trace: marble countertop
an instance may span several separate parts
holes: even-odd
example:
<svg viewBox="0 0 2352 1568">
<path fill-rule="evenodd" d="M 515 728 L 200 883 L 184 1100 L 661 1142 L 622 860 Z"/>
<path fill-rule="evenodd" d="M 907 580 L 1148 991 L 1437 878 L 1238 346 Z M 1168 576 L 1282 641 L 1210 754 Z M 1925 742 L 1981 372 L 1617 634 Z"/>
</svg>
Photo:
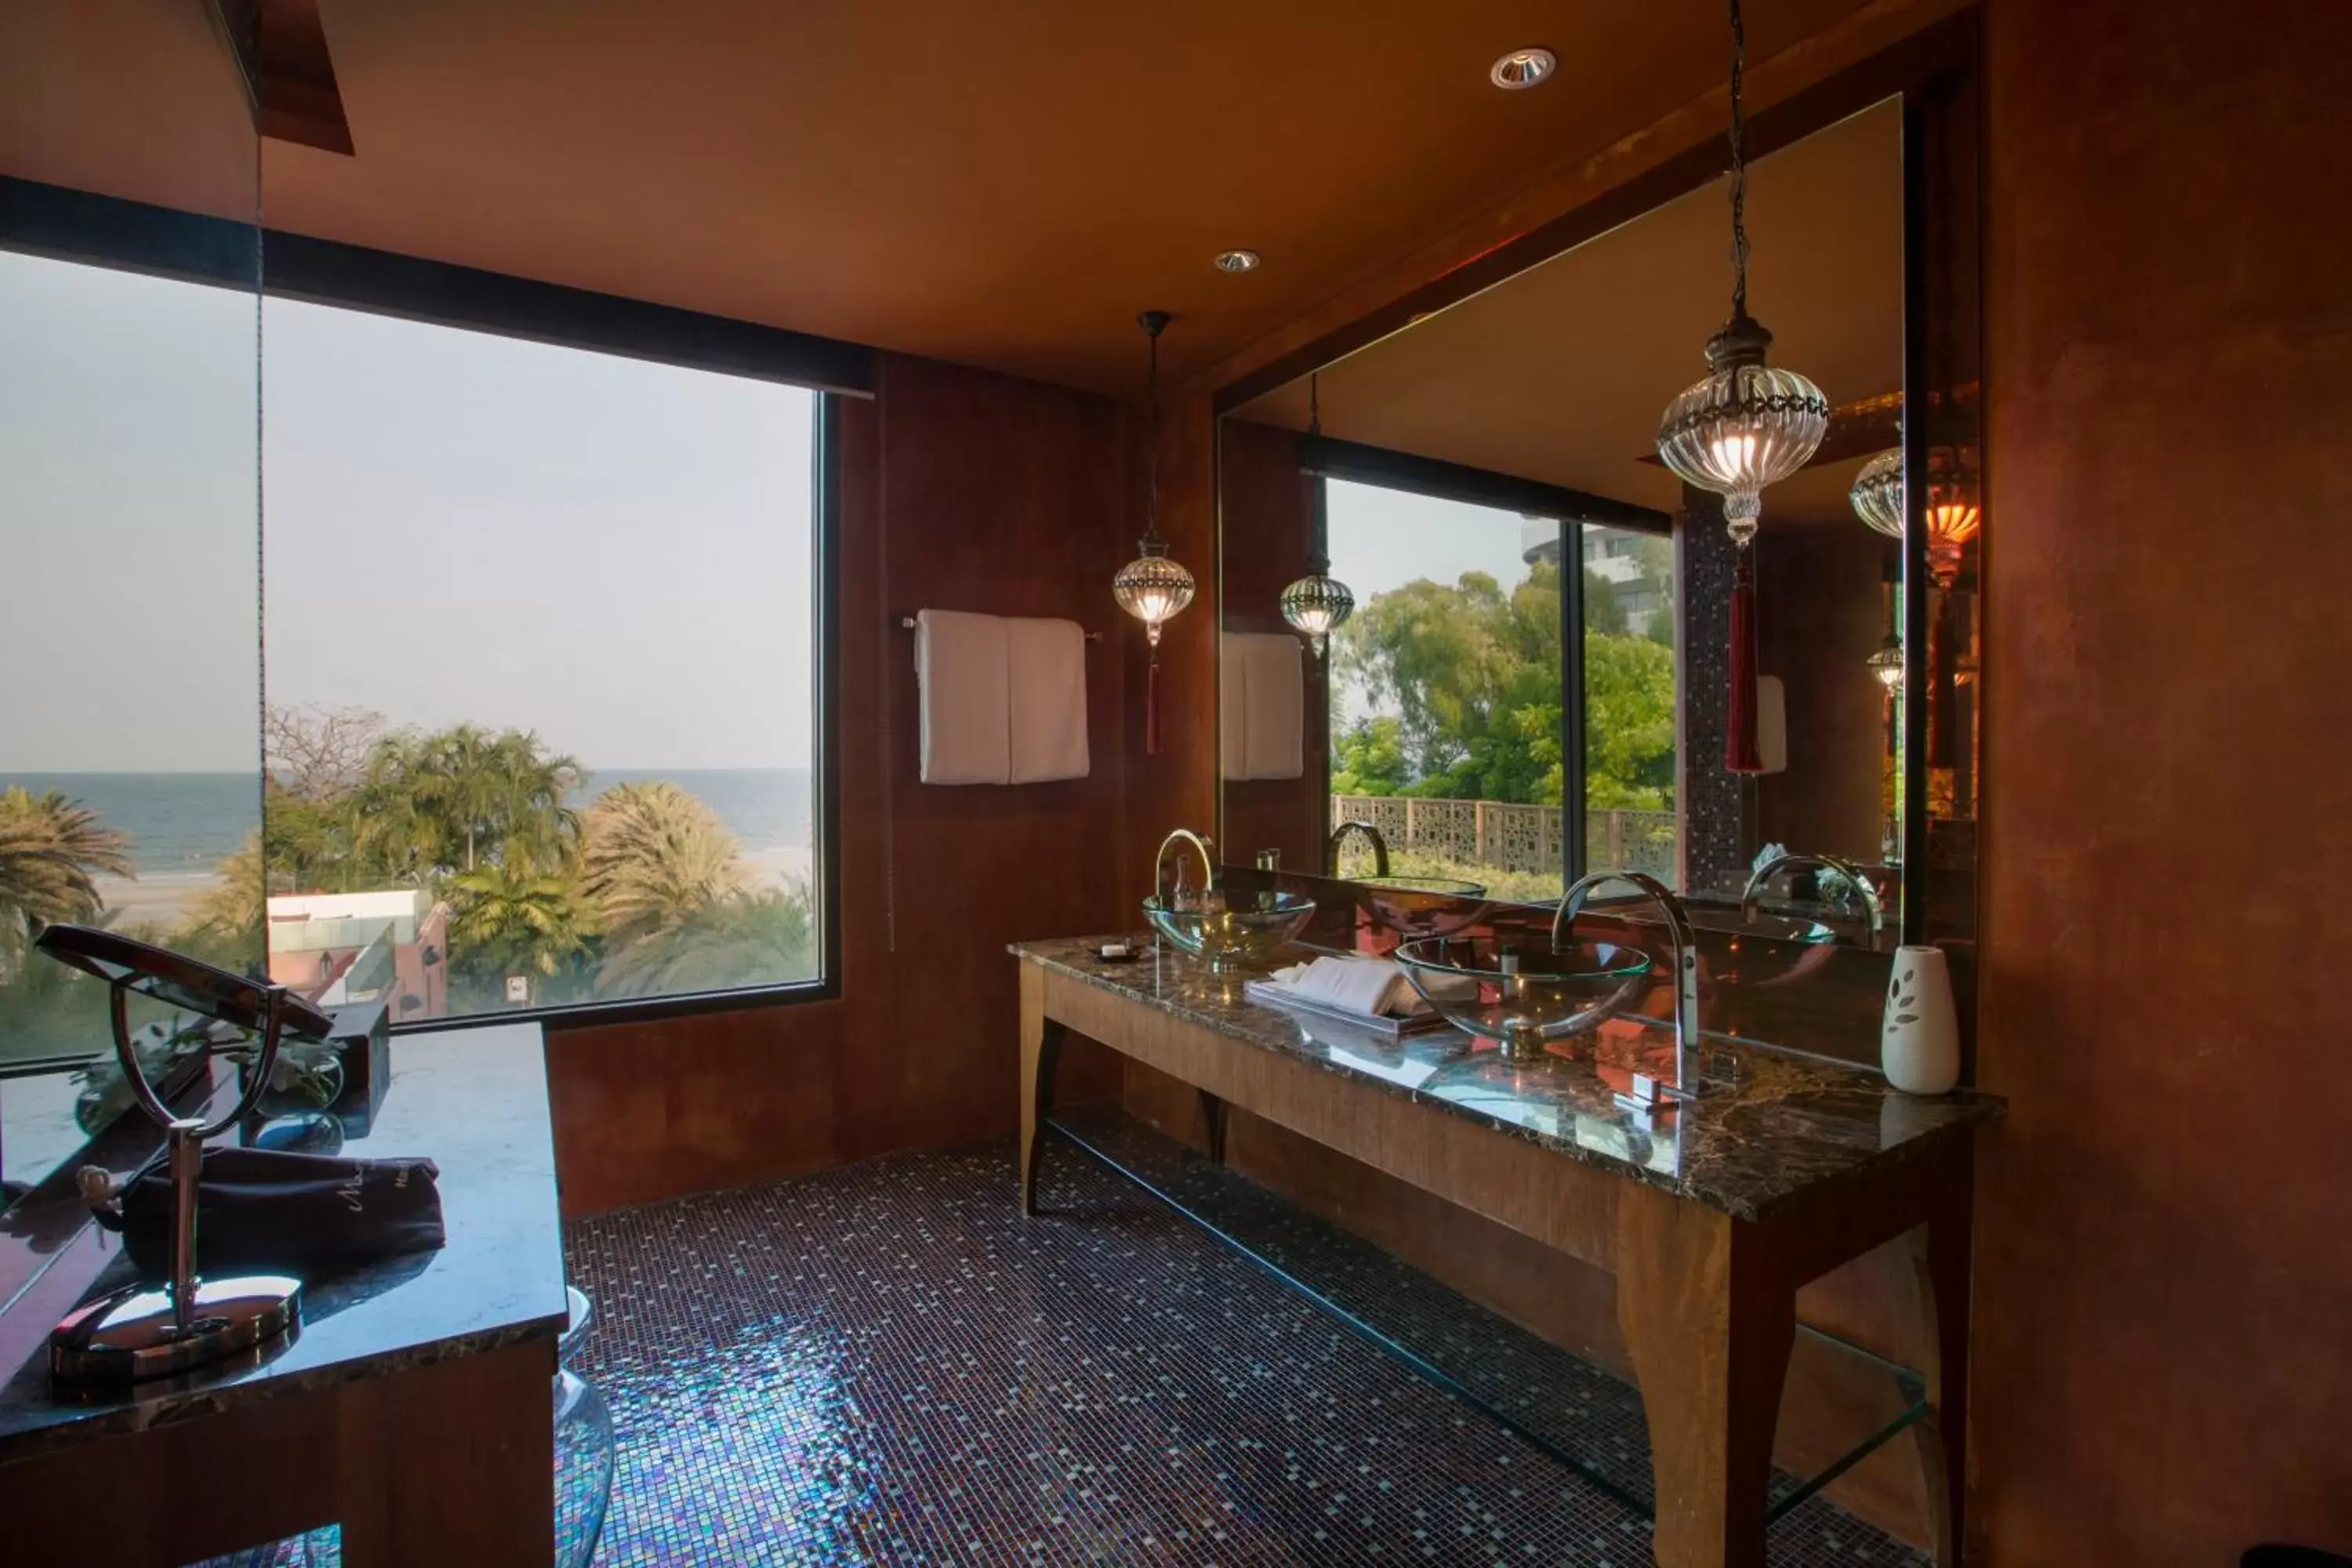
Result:
<svg viewBox="0 0 2352 1568">
<path fill-rule="evenodd" d="M 1539 1064 L 1508 1063 L 1494 1045 L 1449 1027 L 1402 1037 L 1245 999 L 1242 977 L 1213 976 L 1207 964 L 1142 934 L 1128 936 L 1142 954 L 1131 963 L 1104 963 L 1094 955 L 1106 936 L 1013 944 L 1014 955 L 1238 1040 L 1359 1080 L 1741 1218 L 1754 1220 L 1810 1187 L 1913 1156 L 1933 1142 L 2004 1114 L 2004 1100 L 1969 1089 L 1933 1099 L 1903 1095 L 1875 1072 L 1785 1051 L 1709 1042 L 1711 1056 L 1737 1058 L 1738 1081 L 1650 1122 L 1615 1105 L 1612 1096 L 1637 1067 L 1672 1078 L 1672 1030 L 1621 1018 L 1603 1026 L 1595 1057 L 1570 1058 L 1559 1046 Z"/>
<path fill-rule="evenodd" d="M 390 1044 L 392 1080 L 364 1135 L 346 1137 L 341 1153 L 362 1157 L 424 1155 L 436 1161 L 446 1239 L 444 1248 L 308 1279 L 301 1331 L 289 1346 L 260 1365 L 95 1403 L 60 1404 L 52 1395 L 43 1346 L 0 1385 L 0 1464 L 80 1442 L 208 1415 L 295 1389 L 320 1386 L 560 1333 L 567 1310 L 551 1129 L 541 1029 L 534 1024 L 509 1024 L 396 1036 Z M 100 1294 L 134 1278 L 127 1259 L 118 1257 L 89 1294 Z"/>
</svg>

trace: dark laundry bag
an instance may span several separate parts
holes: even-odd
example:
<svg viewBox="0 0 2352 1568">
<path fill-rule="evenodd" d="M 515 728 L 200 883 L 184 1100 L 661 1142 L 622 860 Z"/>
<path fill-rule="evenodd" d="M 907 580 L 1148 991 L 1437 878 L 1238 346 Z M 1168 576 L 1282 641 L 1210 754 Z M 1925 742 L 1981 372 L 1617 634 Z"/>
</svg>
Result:
<svg viewBox="0 0 2352 1568">
<path fill-rule="evenodd" d="M 227 1146 L 205 1152 L 198 1185 L 197 1270 L 209 1275 L 266 1269 L 303 1275 L 440 1247 L 446 1240 L 434 1161 L 420 1157 L 359 1159 Z M 173 1184 L 160 1158 L 114 1190 L 112 1203 L 92 1205 L 100 1224 L 122 1235 L 126 1252 L 142 1269 L 158 1278 L 170 1273 L 173 1205 Z"/>
</svg>

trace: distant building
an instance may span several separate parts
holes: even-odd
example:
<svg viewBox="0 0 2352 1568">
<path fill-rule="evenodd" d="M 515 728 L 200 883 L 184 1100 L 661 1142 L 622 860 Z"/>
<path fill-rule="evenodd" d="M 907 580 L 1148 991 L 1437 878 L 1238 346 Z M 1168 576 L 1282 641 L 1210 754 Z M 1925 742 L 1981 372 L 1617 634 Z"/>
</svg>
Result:
<svg viewBox="0 0 2352 1568">
<path fill-rule="evenodd" d="M 447 909 L 421 889 L 396 889 L 360 893 L 282 895 L 268 899 L 269 978 L 323 1005 L 384 1000 L 394 1022 L 444 1016 L 447 1010 Z"/>
<path fill-rule="evenodd" d="M 1592 525 L 1582 529 L 1582 556 L 1585 568 L 1613 584 L 1617 605 L 1625 614 L 1628 632 L 1636 636 L 1649 636 L 1654 620 L 1661 612 L 1671 612 L 1671 583 L 1644 576 L 1638 550 L 1647 536 L 1605 526 Z M 1522 559 L 1529 564 L 1559 563 L 1562 529 L 1557 521 L 1528 516 L 1522 521 Z"/>
</svg>

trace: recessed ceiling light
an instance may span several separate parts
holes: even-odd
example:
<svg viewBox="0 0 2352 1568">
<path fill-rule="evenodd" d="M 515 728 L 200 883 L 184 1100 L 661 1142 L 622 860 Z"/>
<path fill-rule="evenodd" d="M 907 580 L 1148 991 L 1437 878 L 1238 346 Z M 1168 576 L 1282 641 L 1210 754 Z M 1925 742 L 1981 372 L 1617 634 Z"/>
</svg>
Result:
<svg viewBox="0 0 2352 1568">
<path fill-rule="evenodd" d="M 1243 248 L 1227 250 L 1218 254 L 1213 259 L 1213 266 L 1220 271 L 1231 274 L 1246 273 L 1256 269 L 1261 264 L 1262 258 L 1258 252 Z"/>
<path fill-rule="evenodd" d="M 1535 86 L 1549 79 L 1557 68 L 1557 58 L 1549 50 L 1538 47 L 1513 50 L 1498 58 L 1490 68 L 1490 79 L 1495 85 L 1507 90 L 1520 90 Z"/>
</svg>

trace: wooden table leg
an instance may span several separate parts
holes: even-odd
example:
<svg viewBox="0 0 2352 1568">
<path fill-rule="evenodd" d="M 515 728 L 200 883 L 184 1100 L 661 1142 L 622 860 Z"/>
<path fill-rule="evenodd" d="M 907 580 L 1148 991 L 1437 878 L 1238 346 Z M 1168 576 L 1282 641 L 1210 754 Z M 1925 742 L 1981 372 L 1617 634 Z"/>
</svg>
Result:
<svg viewBox="0 0 2352 1568">
<path fill-rule="evenodd" d="M 1019 1151 L 1019 1200 L 1024 1215 L 1035 1215 L 1037 1163 L 1053 1100 L 1055 1072 L 1066 1028 L 1045 1015 L 1045 973 L 1032 963 L 1021 966 L 1021 1132 Z"/>
<path fill-rule="evenodd" d="M 1760 1568 L 1765 1560 L 1764 1521 L 1774 1435 L 1794 1334 L 1794 1289 L 1765 1255 L 1752 1226 L 1654 1188 L 1629 1184 L 1618 1194 L 1617 1312 L 1638 1378 L 1652 1444 L 1656 1501 L 1655 1556 L 1662 1568 Z"/>
<path fill-rule="evenodd" d="M 1202 1124 L 1204 1150 L 1209 1159 L 1219 1165 L 1224 1163 L 1225 1139 L 1228 1118 L 1228 1104 L 1221 1098 L 1205 1090 L 1198 1090 L 1197 1095 Z"/>
<path fill-rule="evenodd" d="M 1935 1559 L 1940 1568 L 1958 1568 L 1965 1542 L 1967 1371 L 1969 1300 L 1972 1221 L 1972 1184 L 1964 1167 L 1960 1178 L 1941 1186 L 1929 1221 L 1905 1238 L 1916 1285 L 1920 1366 L 1927 1386 L 1927 1414 L 1912 1427 L 1915 1448 L 1922 1468 Z"/>
</svg>

